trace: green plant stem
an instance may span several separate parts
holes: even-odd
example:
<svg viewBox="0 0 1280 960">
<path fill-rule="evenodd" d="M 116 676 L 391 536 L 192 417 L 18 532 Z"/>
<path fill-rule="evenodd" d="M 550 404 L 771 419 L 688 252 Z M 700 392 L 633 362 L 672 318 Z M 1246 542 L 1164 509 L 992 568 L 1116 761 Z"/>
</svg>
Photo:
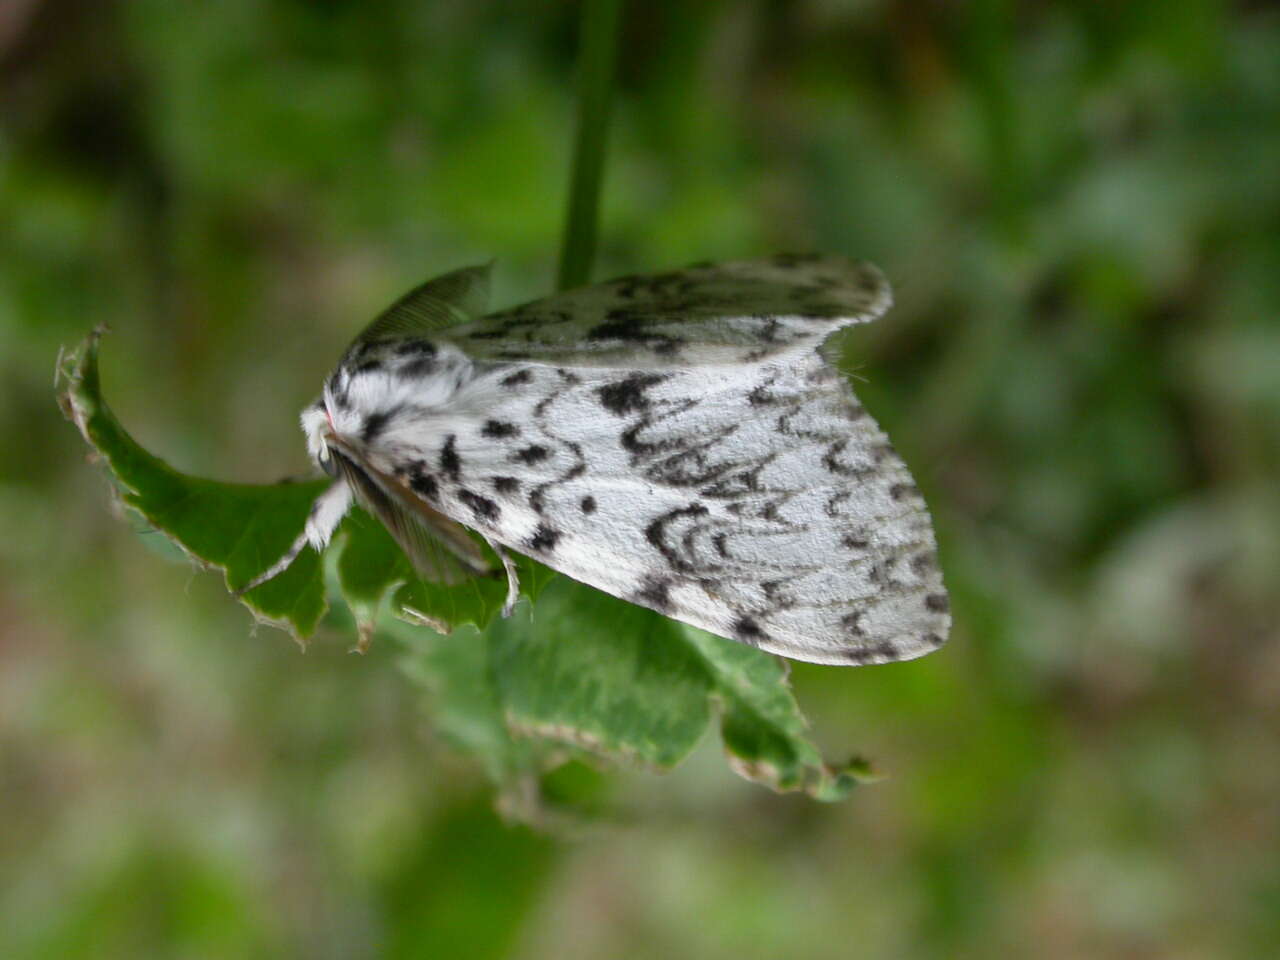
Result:
<svg viewBox="0 0 1280 960">
<path fill-rule="evenodd" d="M 559 269 L 557 288 L 561 290 L 585 284 L 589 281 L 597 238 L 599 202 L 607 143 L 607 132 L 614 80 L 621 0 L 583 0 L 580 27 L 580 52 L 578 124 L 572 166 L 568 208 Z"/>
</svg>

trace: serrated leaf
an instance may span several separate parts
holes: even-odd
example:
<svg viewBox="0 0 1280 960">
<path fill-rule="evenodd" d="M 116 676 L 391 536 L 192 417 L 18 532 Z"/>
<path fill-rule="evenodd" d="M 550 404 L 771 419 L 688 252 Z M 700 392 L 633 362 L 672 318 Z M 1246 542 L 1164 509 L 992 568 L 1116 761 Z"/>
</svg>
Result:
<svg viewBox="0 0 1280 960">
<path fill-rule="evenodd" d="M 95 333 L 64 359 L 59 370 L 67 385 L 60 398 L 67 414 L 104 461 L 125 503 L 202 565 L 220 568 L 231 591 L 251 581 L 284 554 L 301 532 L 313 501 L 328 486 L 328 481 L 260 485 L 224 483 L 183 474 L 143 449 L 123 428 L 102 398 L 97 361 L 99 334 Z M 501 609 L 506 593 L 505 578 L 479 578 L 453 587 L 426 583 L 415 577 L 411 565 L 381 524 L 356 507 L 340 526 L 339 582 L 343 597 L 351 609 L 365 645 L 384 595 L 394 588 L 393 612 L 448 629 L 466 624 L 486 626 Z M 313 633 L 326 608 L 322 565 L 316 552 L 308 546 L 285 571 L 240 598 L 260 620 L 287 629 L 300 643 Z M 531 597 L 554 574 L 529 559 L 517 559 L 523 595 Z"/>
<path fill-rule="evenodd" d="M 509 619 L 493 623 L 488 632 L 496 687 L 509 725 L 519 733 L 547 738 L 609 756 L 622 757 L 660 769 L 672 767 L 690 751 L 707 728 L 711 714 L 706 673 L 697 656 L 682 639 L 682 628 L 672 621 L 562 577 L 546 588 L 536 610 L 524 605 Z"/>
<path fill-rule="evenodd" d="M 733 767 L 743 775 L 780 791 L 803 790 L 822 800 L 840 799 L 857 783 L 859 765 L 837 769 L 826 765 L 806 734 L 804 720 L 787 684 L 785 664 L 772 655 L 694 629 L 561 577 L 545 590 L 536 608 L 522 606 L 511 619 L 494 622 L 487 632 L 496 694 L 509 726 L 520 733 L 558 741 L 615 759 L 620 757 L 659 769 L 669 769 L 689 753 L 710 724 L 713 704 L 720 704 L 722 738 Z"/>
<path fill-rule="evenodd" d="M 787 666 L 781 659 L 688 626 L 683 627 L 687 642 L 697 650 L 713 680 L 715 692 L 721 703 L 721 736 L 732 767 L 743 776 L 780 791 L 803 790 L 823 801 L 842 800 L 857 783 L 871 778 L 865 763 L 857 758 L 837 767 L 827 764 L 807 736 L 807 725 L 786 680 Z"/>
<path fill-rule="evenodd" d="M 224 483 L 180 473 L 142 448 L 123 428 L 101 397 L 97 358 L 99 333 L 95 333 L 67 358 L 59 371 L 67 383 L 61 398 L 64 409 L 93 448 L 102 456 L 119 488 L 122 500 L 201 564 L 221 569 L 231 591 L 251 581 L 287 550 L 303 526 L 313 500 L 325 486 L 319 482 L 260 485 Z M 287 630 L 300 642 L 312 633 L 327 607 L 319 555 L 308 547 L 285 572 L 241 597 L 258 618 Z"/>
</svg>

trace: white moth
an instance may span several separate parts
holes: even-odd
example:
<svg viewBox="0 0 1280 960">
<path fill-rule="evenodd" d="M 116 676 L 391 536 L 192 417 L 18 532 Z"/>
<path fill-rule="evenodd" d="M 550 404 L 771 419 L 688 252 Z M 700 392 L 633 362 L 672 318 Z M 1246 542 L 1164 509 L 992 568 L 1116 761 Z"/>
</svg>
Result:
<svg viewBox="0 0 1280 960">
<path fill-rule="evenodd" d="M 782 256 L 617 279 L 484 316 L 489 267 L 462 269 L 421 285 L 396 303 L 357 337 L 301 419 L 312 459 L 339 481 L 316 501 L 303 534 L 287 554 L 245 590 L 281 572 L 307 543 L 322 550 L 354 499 L 378 515 L 424 578 L 447 583 L 493 571 L 490 559 L 466 528 L 478 532 L 502 560 L 508 576 L 508 613 L 518 594 L 514 570 L 502 547 L 520 551 L 581 582 L 697 627 L 794 659 L 830 664 L 865 664 L 913 658 L 938 648 L 951 622 L 928 511 L 904 463 L 819 348 L 835 329 L 881 316 L 892 303 L 887 281 L 872 265 L 837 257 Z"/>
</svg>

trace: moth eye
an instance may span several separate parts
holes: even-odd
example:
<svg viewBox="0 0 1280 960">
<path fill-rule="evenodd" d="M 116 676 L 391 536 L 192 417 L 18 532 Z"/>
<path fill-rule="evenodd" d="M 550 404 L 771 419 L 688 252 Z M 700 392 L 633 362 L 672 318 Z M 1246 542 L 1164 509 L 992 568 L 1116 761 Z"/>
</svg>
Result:
<svg viewBox="0 0 1280 960">
<path fill-rule="evenodd" d="M 336 479 L 338 476 L 338 467 L 336 459 L 330 447 L 326 448 L 319 461 L 322 470 L 331 477 Z"/>
</svg>

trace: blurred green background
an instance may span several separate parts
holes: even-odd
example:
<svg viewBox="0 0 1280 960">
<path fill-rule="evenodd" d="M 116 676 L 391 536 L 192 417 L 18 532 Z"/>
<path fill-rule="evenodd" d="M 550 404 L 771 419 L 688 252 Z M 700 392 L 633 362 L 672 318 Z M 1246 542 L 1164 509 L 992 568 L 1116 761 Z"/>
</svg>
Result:
<svg viewBox="0 0 1280 960">
<path fill-rule="evenodd" d="M 1280 949 L 1280 489 L 1280 13 L 1274 4 L 1202 1 L 924 3 L 834 0 L 632 4 L 626 12 L 596 277 L 790 249 L 841 251 L 879 262 L 896 286 L 899 304 L 886 321 L 848 336 L 861 394 L 913 468 L 934 509 L 957 623 L 950 645 L 919 662 L 858 669 L 794 666 L 794 686 L 827 753 L 863 752 L 891 776 L 837 806 L 771 794 L 730 774 L 713 739 L 670 776 L 623 771 L 563 789 L 605 792 L 609 817 L 568 837 L 501 825 L 481 771 L 434 736 L 393 641 L 349 657 L 349 633 L 323 632 L 304 657 L 284 635 L 252 625 L 215 576 L 195 574 L 152 534 L 132 534 L 52 398 L 54 355 L 101 322 L 106 395 L 138 439 L 183 470 L 228 479 L 270 482 L 306 466 L 296 416 L 352 334 L 382 306 L 423 277 L 496 257 L 496 306 L 550 291 L 562 223 L 573 129 L 576 3 L 10 0 L 0 5 L 0 655 L 0 956 L 613 957 L 1274 957 Z"/>
</svg>

